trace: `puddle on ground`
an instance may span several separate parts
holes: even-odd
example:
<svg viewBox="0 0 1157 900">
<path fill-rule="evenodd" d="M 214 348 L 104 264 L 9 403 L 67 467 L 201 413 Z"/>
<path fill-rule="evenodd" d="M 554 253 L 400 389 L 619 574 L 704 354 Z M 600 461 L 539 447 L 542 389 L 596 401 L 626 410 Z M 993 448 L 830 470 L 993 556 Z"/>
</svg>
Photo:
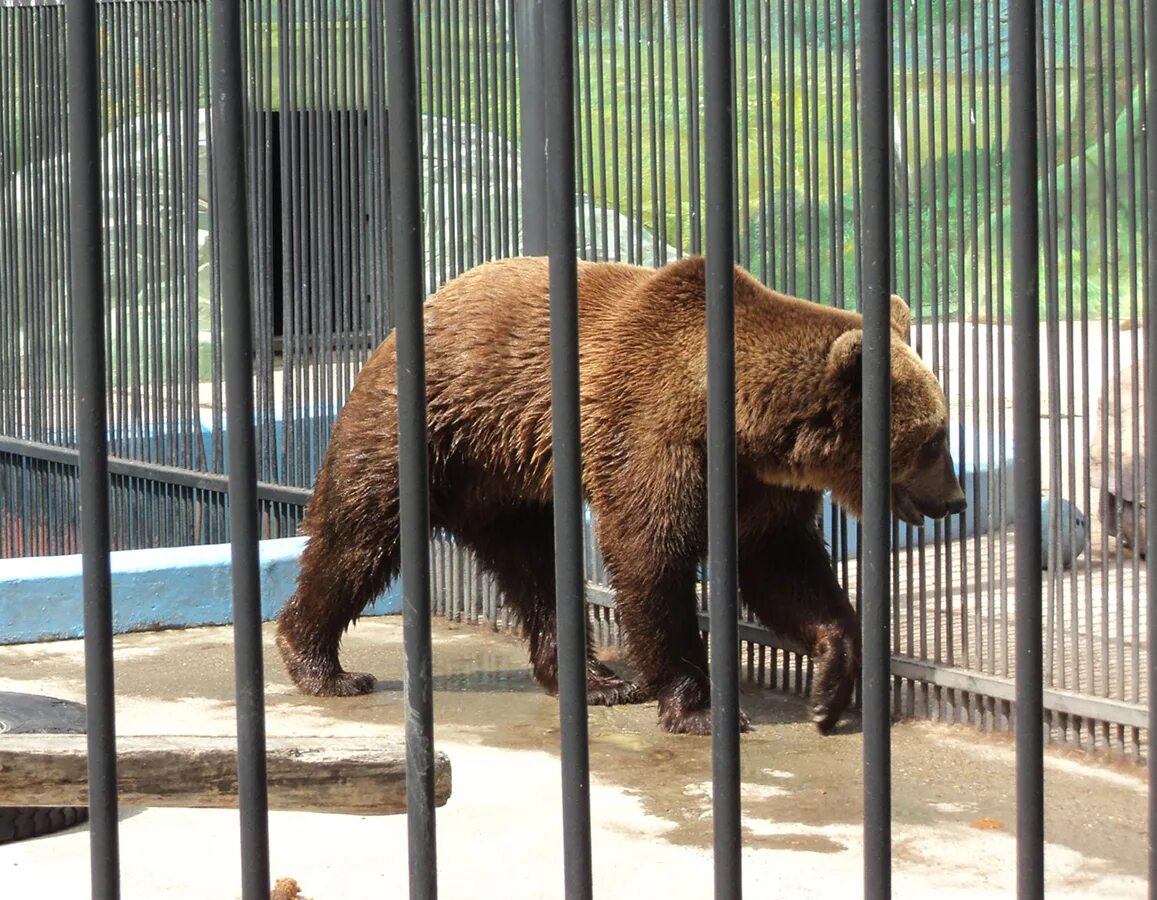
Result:
<svg viewBox="0 0 1157 900">
<path fill-rule="evenodd" d="M 777 850 L 786 850 L 823 853 L 835 853 L 842 852 L 848 849 L 847 845 L 824 836 L 805 834 L 755 835 L 745 831 L 744 838 L 744 847 Z"/>
</svg>

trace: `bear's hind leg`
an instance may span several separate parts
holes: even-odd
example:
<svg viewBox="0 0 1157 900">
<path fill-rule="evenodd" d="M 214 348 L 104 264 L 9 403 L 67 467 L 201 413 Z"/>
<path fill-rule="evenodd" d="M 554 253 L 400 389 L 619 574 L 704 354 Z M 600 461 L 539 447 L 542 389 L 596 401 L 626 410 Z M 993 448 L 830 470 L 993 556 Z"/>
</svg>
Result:
<svg viewBox="0 0 1157 900">
<path fill-rule="evenodd" d="M 544 508 L 530 513 L 520 513 L 466 532 L 460 528 L 456 530 L 459 536 L 474 552 L 481 566 L 494 575 L 505 598 L 521 619 L 530 647 L 530 660 L 535 680 L 552 696 L 558 692 L 557 635 L 554 565 L 553 520 L 550 508 Z M 644 702 L 647 698 L 640 687 L 620 677 L 597 658 L 591 643 L 590 627 L 587 623 L 587 698 L 590 705 L 612 705 Z"/>
<path fill-rule="evenodd" d="M 368 492 L 383 506 L 372 510 L 348 508 L 342 495 L 340 504 L 331 491 L 329 472 L 323 470 L 306 520 L 311 536 L 301 556 L 296 591 L 277 617 L 276 643 L 292 680 L 303 693 L 318 696 L 354 696 L 371 692 L 375 681 L 372 673 L 344 671 L 339 660 L 339 647 L 344 632 L 399 572 L 398 511 L 396 493 L 390 503 L 387 486 L 397 483 L 388 479 L 374 486 L 380 490 Z"/>
<path fill-rule="evenodd" d="M 813 681 L 809 707 L 810 716 L 820 732 L 826 734 L 832 730 L 851 700 L 860 665 L 860 629 L 857 615 L 837 579 L 821 535 L 812 528 L 783 530 L 760 540 L 743 540 L 740 545 L 739 580 L 743 600 L 761 621 L 781 635 L 799 640 L 813 659 Z"/>
</svg>

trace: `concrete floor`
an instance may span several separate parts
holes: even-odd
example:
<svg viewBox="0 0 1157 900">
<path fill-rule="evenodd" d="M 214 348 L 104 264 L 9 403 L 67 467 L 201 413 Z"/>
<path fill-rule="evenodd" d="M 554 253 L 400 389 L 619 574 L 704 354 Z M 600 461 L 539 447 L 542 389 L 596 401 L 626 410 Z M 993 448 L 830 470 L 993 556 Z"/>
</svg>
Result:
<svg viewBox="0 0 1157 900">
<path fill-rule="evenodd" d="M 434 621 L 436 744 L 453 762 L 453 794 L 437 817 L 441 898 L 553 898 L 563 896 L 557 703 L 531 683 L 523 645 L 510 636 Z M 745 890 L 752 896 L 852 897 L 862 895 L 861 736 L 854 716 L 826 739 L 807 724 L 801 699 L 745 689 L 744 705 L 757 727 L 742 743 Z M 596 897 L 703 898 L 712 893 L 709 739 L 665 734 L 657 727 L 653 705 L 590 710 L 594 884 Z M 895 897 L 1013 897 L 1015 890 L 1014 759 L 1011 741 L 921 722 L 893 728 Z M 1049 897 L 1145 897 L 1146 787 L 1140 772 L 1050 752 L 1046 764 L 1048 893 Z M 231 628 L 208 628 L 124 636 L 115 641 L 120 734 L 229 734 L 234 726 Z M 405 819 L 276 812 L 270 815 L 272 877 L 293 877 L 310 900 L 405 896 L 406 876 Z M 124 898 L 239 898 L 238 815 L 232 810 L 124 809 L 121 830 L 121 866 Z M 303 697 L 290 687 L 266 629 L 267 724 L 270 735 L 397 734 L 401 732 L 401 629 L 398 617 L 364 619 L 346 638 L 345 659 L 350 668 L 371 669 L 381 680 L 375 693 L 363 698 L 322 700 Z M 6 897 L 69 897 L 88 895 L 88 836 L 84 827 L 0 849 L 0 880 Z M 0 688 L 83 700 L 83 646 L 72 642 L 6 647 L 0 657 Z"/>
</svg>

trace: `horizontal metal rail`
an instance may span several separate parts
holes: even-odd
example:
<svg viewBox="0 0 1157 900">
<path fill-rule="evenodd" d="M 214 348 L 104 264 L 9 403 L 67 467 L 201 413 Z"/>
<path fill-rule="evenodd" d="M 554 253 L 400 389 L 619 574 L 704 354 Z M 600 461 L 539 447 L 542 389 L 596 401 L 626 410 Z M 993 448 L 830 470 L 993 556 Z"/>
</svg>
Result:
<svg viewBox="0 0 1157 900">
<path fill-rule="evenodd" d="M 161 483 L 226 494 L 229 488 L 227 475 L 203 472 L 115 456 L 108 456 L 109 473 L 156 481 Z M 79 453 L 77 449 L 40 442 L 0 436 L 0 452 L 74 467 L 78 465 Z M 257 484 L 257 500 L 306 506 L 312 494 L 312 489 L 287 486 L 260 480 Z"/>
</svg>

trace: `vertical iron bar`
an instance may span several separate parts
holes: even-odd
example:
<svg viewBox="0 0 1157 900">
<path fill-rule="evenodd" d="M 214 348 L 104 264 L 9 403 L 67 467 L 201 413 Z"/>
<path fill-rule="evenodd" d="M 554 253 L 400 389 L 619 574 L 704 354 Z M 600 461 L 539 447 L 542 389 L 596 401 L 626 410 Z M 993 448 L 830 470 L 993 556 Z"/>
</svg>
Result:
<svg viewBox="0 0 1157 900">
<path fill-rule="evenodd" d="M 609 222 L 610 194 L 608 183 L 607 168 L 606 114 L 607 110 L 605 78 L 605 56 L 603 50 L 603 36 L 602 3 L 596 3 L 594 32 L 595 52 L 598 67 L 596 77 L 598 99 L 595 106 L 600 112 L 597 125 L 598 129 L 599 167 L 597 183 L 592 178 L 592 182 L 599 185 L 599 205 L 601 209 L 601 231 L 603 243 L 603 250 L 600 259 L 605 260 L 611 259 Z"/>
<path fill-rule="evenodd" d="M 1038 238 L 1036 42 L 1038 35 L 1038 0 L 1020 0 L 1011 4 L 1009 30 L 1010 121 L 1024 123 L 1024 127 L 1013 128 L 1010 135 L 1010 176 L 1012 235 L 1014 434 L 1014 460 L 1017 474 L 1014 504 L 1021 512 L 1015 528 L 1016 722 L 1018 896 L 1023 898 L 1043 896 L 1044 876 L 1042 685 L 1041 516 L 1026 513 L 1039 508 L 1041 477 L 1040 442 L 1039 302 L 1039 245 Z"/>
<path fill-rule="evenodd" d="M 685 38 L 687 75 L 688 143 L 688 166 L 689 178 L 688 191 L 689 203 L 690 249 L 692 254 L 702 253 L 702 207 L 703 203 L 701 154 L 702 146 L 700 121 L 699 74 L 700 56 L 699 52 L 700 44 L 696 37 L 700 31 L 697 16 L 701 4 L 687 0 Z M 612 71 L 615 66 L 612 58 Z"/>
<path fill-rule="evenodd" d="M 549 254 L 552 398 L 552 435 L 558 664 L 563 800 L 564 878 L 567 899 L 592 897 L 589 789 L 589 757 L 586 693 L 586 621 L 583 568 L 583 515 L 581 478 L 575 189 L 574 82 L 573 4 L 552 0 L 543 7 L 543 77 L 545 109 L 548 250 Z"/>
<path fill-rule="evenodd" d="M 81 520 L 90 831 L 90 865 L 93 900 L 114 900 L 120 896 L 119 847 L 111 591 L 107 429 L 99 139 L 100 80 L 98 67 L 97 4 L 88 0 L 70 0 L 67 10 L 70 258 L 76 381 L 76 413 L 80 460 L 80 514 Z"/>
<path fill-rule="evenodd" d="M 703 52 L 705 107 L 706 198 L 707 388 L 708 591 L 710 630 L 712 705 L 712 759 L 715 889 L 716 898 L 741 897 L 741 811 L 739 793 L 739 712 L 735 404 L 735 308 L 734 304 L 733 159 L 735 148 L 735 94 L 732 83 L 733 38 L 732 3 L 717 3 L 703 6 Z"/>
<path fill-rule="evenodd" d="M 1157 898 L 1157 755 L 1154 751 L 1153 726 L 1157 718 L 1157 581 L 1148 578 L 1146 589 L 1148 642 L 1148 769 L 1149 779 L 1148 830 L 1148 856 L 1149 898 Z M 1157 290 L 1153 289 L 1157 276 L 1157 228 L 1148 217 L 1146 223 L 1149 262 L 1147 270 L 1148 282 L 1145 286 L 1147 403 L 1146 408 L 1146 484 L 1151 491 L 1157 483 L 1157 405 L 1152 401 L 1157 395 Z M 1157 203 L 1157 141 L 1152 133 L 1157 124 L 1157 3 L 1149 2 L 1146 6 L 1145 37 L 1147 82 L 1145 121 L 1148 207 L 1152 211 Z M 1157 505 L 1149 498 L 1146 511 L 1147 560 L 1157 559 Z"/>
<path fill-rule="evenodd" d="M 248 218 L 244 142 L 244 86 L 241 59 L 241 10 L 239 5 L 219 4 L 211 10 L 213 147 L 211 159 L 217 199 L 218 267 L 224 307 L 227 409 L 229 431 L 228 462 L 238 743 L 238 779 L 241 816 L 242 887 L 244 900 L 256 900 L 269 896 L 268 808 L 266 782 L 263 659 L 262 650 L 256 457 L 252 385 L 253 353 Z"/>
<path fill-rule="evenodd" d="M 882 0 L 865 1 L 861 8 L 863 60 L 862 65 L 862 199 L 861 212 L 863 347 L 863 569 L 860 585 L 863 644 L 862 702 L 864 789 L 864 885 L 866 898 L 885 898 L 891 896 L 891 826 L 889 557 L 891 532 L 890 497 L 890 388 L 890 292 L 892 280 L 891 163 L 890 41 L 888 25 L 888 3 Z"/>
<path fill-rule="evenodd" d="M 412 0 L 392 0 L 387 7 L 387 67 L 390 120 L 390 167 L 396 332 L 397 342 L 400 515 L 405 676 L 409 890 L 411 899 L 437 897 L 432 684 L 426 384 L 423 314 L 420 185 L 420 139 L 414 35 L 414 13 Z"/>
<path fill-rule="evenodd" d="M 547 175 L 544 151 L 546 136 L 544 83 L 539 74 L 544 71 L 543 0 L 515 0 L 516 47 L 519 66 L 521 145 L 523 240 L 522 252 L 527 255 L 542 255 L 547 252 Z"/>
</svg>

